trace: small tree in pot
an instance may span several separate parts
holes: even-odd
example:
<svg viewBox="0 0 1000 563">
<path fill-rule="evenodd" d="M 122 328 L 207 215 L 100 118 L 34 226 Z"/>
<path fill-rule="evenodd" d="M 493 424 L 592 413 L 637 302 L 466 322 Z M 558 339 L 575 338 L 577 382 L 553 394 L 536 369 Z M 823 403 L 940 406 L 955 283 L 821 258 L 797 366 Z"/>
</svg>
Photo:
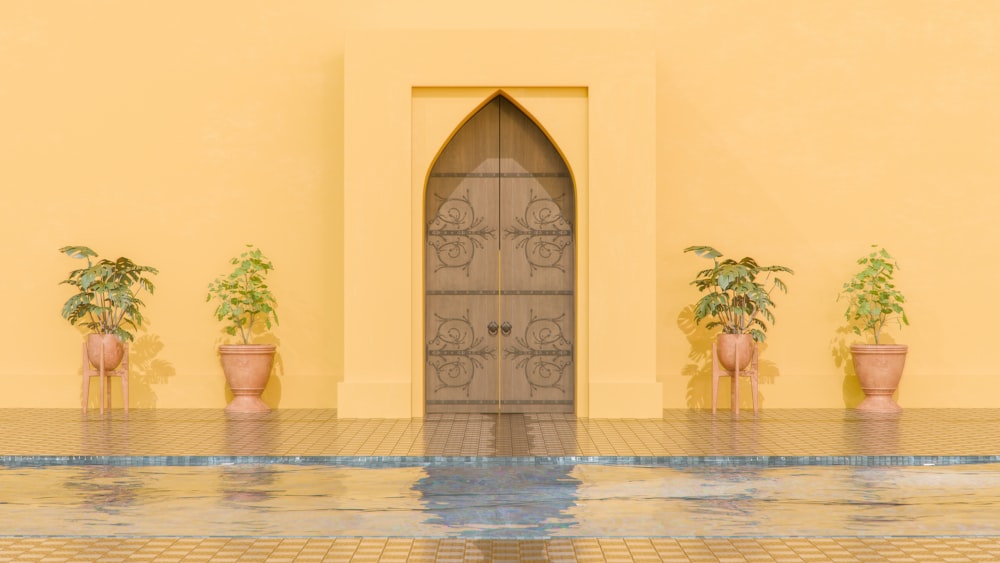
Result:
<svg viewBox="0 0 1000 563">
<path fill-rule="evenodd" d="M 99 259 L 95 251 L 85 246 L 66 246 L 58 250 L 71 257 L 86 260 L 87 267 L 71 271 L 68 278 L 59 283 L 77 287 L 77 293 L 69 298 L 62 307 L 62 314 L 71 324 L 85 327 L 93 331 L 87 338 L 88 360 L 96 367 L 101 365 L 103 354 L 103 366 L 107 371 L 114 370 L 120 363 L 124 353 L 123 342 L 134 340 L 134 332 L 145 321 L 140 308 L 145 305 L 139 297 L 143 290 L 152 295 L 156 287 L 146 274 L 158 274 L 157 268 L 136 264 L 128 258 L 120 257 L 115 260 Z"/>
<path fill-rule="evenodd" d="M 208 294 L 206 301 L 217 299 L 218 303 L 215 313 L 217 319 L 228 323 L 225 329 L 229 335 L 240 335 L 243 344 L 218 346 L 224 372 L 234 398 L 225 409 L 230 412 L 262 412 L 270 409 L 260 397 L 268 381 L 273 363 L 276 346 L 272 344 L 250 344 L 251 335 L 262 325 L 269 330 L 273 322 L 278 325 L 278 318 L 274 308 L 276 302 L 265 280 L 266 276 L 275 267 L 254 245 L 247 245 L 248 250 L 229 261 L 235 267 L 228 276 L 218 278 L 208 286 Z"/>
<path fill-rule="evenodd" d="M 893 277 L 898 265 L 893 257 L 883 248 L 872 244 L 873 251 L 856 262 L 863 268 L 844 284 L 838 299 L 845 298 L 849 304 L 844 314 L 855 333 L 862 336 L 870 335 L 874 344 L 855 344 L 851 346 L 853 364 L 866 398 L 856 407 L 861 410 L 884 412 L 894 412 L 902 410 L 892 397 L 900 381 L 908 349 L 907 345 L 887 344 L 880 342 L 883 329 L 889 324 L 895 323 L 901 328 L 909 323 L 903 307 L 905 296 L 894 286 Z"/>
<path fill-rule="evenodd" d="M 753 341 L 765 342 L 768 323 L 773 324 L 775 320 L 772 310 L 775 305 L 771 298 L 773 290 L 787 291 L 787 285 L 775 274 L 781 272 L 793 274 L 792 270 L 783 266 L 761 266 L 752 257 L 745 257 L 738 261 L 731 259 L 722 259 L 722 253 L 709 246 L 692 246 L 683 250 L 714 261 L 712 267 L 699 272 L 692 284 L 705 294 L 695 303 L 694 314 L 696 324 L 709 317 L 714 319 L 706 324 L 706 328 L 723 327 L 717 341 L 719 360 L 727 370 L 734 371 L 738 351 L 742 370 L 750 361 Z"/>
</svg>

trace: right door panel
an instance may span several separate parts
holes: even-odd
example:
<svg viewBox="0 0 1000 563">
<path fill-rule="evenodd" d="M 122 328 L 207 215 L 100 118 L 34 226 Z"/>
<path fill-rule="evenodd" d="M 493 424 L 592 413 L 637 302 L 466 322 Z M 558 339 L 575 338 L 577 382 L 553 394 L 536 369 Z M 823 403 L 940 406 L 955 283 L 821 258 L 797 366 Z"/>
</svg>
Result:
<svg viewBox="0 0 1000 563">
<path fill-rule="evenodd" d="M 501 335 L 501 412 L 573 412 L 575 373 L 575 305 L 574 292 L 575 280 L 573 210 L 574 195 L 571 177 L 563 160 L 546 136 L 530 118 L 506 100 L 501 100 L 500 155 L 501 316 L 503 320 Z"/>
</svg>

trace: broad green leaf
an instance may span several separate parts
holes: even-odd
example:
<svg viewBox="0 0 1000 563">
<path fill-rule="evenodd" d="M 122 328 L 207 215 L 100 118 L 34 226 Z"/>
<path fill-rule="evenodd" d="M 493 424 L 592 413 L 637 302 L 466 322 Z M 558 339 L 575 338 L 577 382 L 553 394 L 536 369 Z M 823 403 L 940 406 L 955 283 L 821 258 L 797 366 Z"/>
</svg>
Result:
<svg viewBox="0 0 1000 563">
<path fill-rule="evenodd" d="M 692 246 L 685 249 L 684 252 L 693 252 L 700 257 L 711 258 L 713 259 L 722 256 L 722 254 L 713 248 L 709 246 Z"/>
</svg>

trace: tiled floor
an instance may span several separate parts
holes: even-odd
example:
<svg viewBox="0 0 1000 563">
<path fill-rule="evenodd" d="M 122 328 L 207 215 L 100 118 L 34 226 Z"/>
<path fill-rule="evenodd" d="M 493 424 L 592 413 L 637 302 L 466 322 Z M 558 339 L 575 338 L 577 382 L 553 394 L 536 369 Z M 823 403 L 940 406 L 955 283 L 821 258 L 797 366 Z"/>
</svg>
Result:
<svg viewBox="0 0 1000 563">
<path fill-rule="evenodd" d="M 504 415 L 498 419 L 496 415 L 441 415 L 415 419 L 338 419 L 334 410 L 277 410 L 260 415 L 227 415 L 222 410 L 132 410 L 127 416 L 119 409 L 102 416 L 93 410 L 86 415 L 74 409 L 0 409 L 0 456 L 634 456 L 815 456 L 827 458 L 844 456 L 1000 456 L 1000 409 L 909 409 L 896 416 L 863 415 L 849 409 L 777 409 L 731 416 L 727 411 L 668 410 L 662 419 L 576 419 L 569 415 Z"/>
<path fill-rule="evenodd" d="M 57 409 L 4 409 L 0 413 L 0 462 L 8 465 L 64 463 L 189 463 L 244 462 L 299 457 L 324 462 L 387 456 L 391 458 L 457 456 L 499 461 L 516 456 L 593 456 L 629 462 L 628 457 L 659 457 L 686 463 L 753 463 L 914 464 L 928 457 L 951 462 L 1000 462 L 1000 409 L 909 409 L 897 416 L 867 416 L 848 410 L 765 410 L 759 414 L 676 410 L 657 420 L 590 420 L 558 415 L 444 416 L 399 420 L 345 420 L 329 410 L 278 410 L 262 415 L 228 416 L 217 410 L 133 410 L 127 417 L 120 409 L 104 415 Z M 70 529 L 63 537 L 4 537 L 0 521 L 0 561 L 162 561 L 166 562 L 245 561 L 309 562 L 332 561 L 735 561 L 1000 561 L 1000 537 L 787 538 L 627 538 L 516 540 L 361 538 L 307 538 L 73 537 Z"/>
<path fill-rule="evenodd" d="M 239 562 L 312 563 L 382 562 L 387 563 L 418 562 L 502 561 L 511 562 L 656 562 L 900 562 L 1000 562 L 1000 543 L 993 538 L 789 538 L 785 539 L 725 538 L 698 539 L 644 538 L 559 539 L 526 541 L 502 540 L 352 538 L 347 539 L 263 538 L 4 538 L 0 537 L 0 561 L 78 562 L 117 561 L 153 561 L 167 563 Z"/>
</svg>

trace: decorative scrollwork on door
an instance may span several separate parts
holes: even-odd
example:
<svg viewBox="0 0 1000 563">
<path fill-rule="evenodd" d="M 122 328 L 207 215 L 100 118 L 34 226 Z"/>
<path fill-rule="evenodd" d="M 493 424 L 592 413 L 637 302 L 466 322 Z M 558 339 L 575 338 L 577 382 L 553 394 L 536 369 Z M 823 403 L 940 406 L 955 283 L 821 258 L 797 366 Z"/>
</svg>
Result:
<svg viewBox="0 0 1000 563">
<path fill-rule="evenodd" d="M 566 272 L 566 266 L 562 264 L 565 249 L 572 244 L 572 225 L 563 215 L 560 207 L 555 199 L 536 197 L 532 190 L 530 200 L 522 215 L 515 218 L 516 226 L 505 228 L 505 237 L 517 240 L 515 248 L 524 249 L 525 257 L 530 267 L 530 275 L 533 275 L 536 269 L 547 268 Z"/>
<path fill-rule="evenodd" d="M 475 336 L 475 331 L 469 320 L 469 315 L 467 310 L 465 316 L 449 318 L 435 314 L 435 318 L 439 321 L 435 335 L 427 344 L 427 360 L 438 382 L 435 391 L 447 388 L 463 389 L 469 396 L 469 387 L 475 377 L 477 369 L 483 369 L 485 359 L 495 359 L 496 350 L 489 346 L 482 346 L 483 338 Z"/>
<path fill-rule="evenodd" d="M 435 196 L 442 202 L 435 217 L 428 223 L 427 234 L 427 243 L 434 251 L 439 263 L 435 268 L 435 272 L 447 268 L 458 268 L 464 270 L 469 276 L 469 267 L 473 260 L 477 248 L 484 249 L 484 240 L 495 237 L 496 228 L 491 226 L 483 226 L 484 218 L 477 215 L 469 199 L 468 190 L 465 195 L 445 199 Z"/>
<path fill-rule="evenodd" d="M 562 325 L 565 315 L 550 318 L 538 317 L 531 310 L 531 320 L 525 328 L 523 335 L 515 337 L 515 346 L 504 348 L 504 353 L 517 358 L 514 364 L 516 369 L 521 369 L 529 385 L 530 396 L 534 396 L 536 390 L 542 388 L 553 388 L 565 392 L 564 380 L 569 381 L 572 377 L 573 351 L 571 342 L 565 337 Z"/>
</svg>

